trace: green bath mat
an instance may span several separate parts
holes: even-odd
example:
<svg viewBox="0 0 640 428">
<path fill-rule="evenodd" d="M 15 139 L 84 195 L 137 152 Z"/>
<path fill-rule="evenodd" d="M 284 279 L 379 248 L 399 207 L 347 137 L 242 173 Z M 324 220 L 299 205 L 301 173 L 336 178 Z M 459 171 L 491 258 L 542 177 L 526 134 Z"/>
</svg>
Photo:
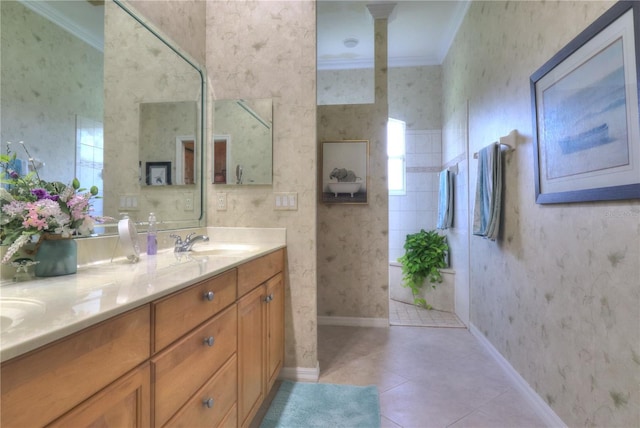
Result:
<svg viewBox="0 0 640 428">
<path fill-rule="evenodd" d="M 347 428 L 375 428 L 381 426 L 379 400 L 377 388 L 373 386 L 358 386 L 284 381 L 281 385 L 268 410 L 259 428 L 304 428 L 308 427 Z"/>
</svg>

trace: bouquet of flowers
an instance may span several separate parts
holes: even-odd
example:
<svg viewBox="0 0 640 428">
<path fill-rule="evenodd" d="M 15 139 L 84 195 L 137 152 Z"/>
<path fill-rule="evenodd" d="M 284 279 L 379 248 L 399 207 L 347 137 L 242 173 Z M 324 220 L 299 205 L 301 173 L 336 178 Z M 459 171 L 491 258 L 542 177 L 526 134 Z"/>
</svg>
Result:
<svg viewBox="0 0 640 428">
<path fill-rule="evenodd" d="M 77 179 L 68 185 L 58 182 L 48 182 L 40 179 L 32 157 L 24 144 L 20 143 L 34 169 L 25 175 L 19 173 L 16 159 L 17 153 L 11 151 L 11 143 L 7 143 L 7 153 L 0 154 L 0 166 L 2 173 L 0 191 L 0 238 L 3 245 L 11 245 L 3 258 L 1 263 L 10 263 L 19 257 L 20 251 L 26 244 L 41 238 L 45 233 L 58 234 L 64 237 L 91 234 L 95 223 L 104 220 L 92 216 L 90 200 L 98 194 L 98 187 L 92 186 L 89 190 L 82 189 Z"/>
</svg>

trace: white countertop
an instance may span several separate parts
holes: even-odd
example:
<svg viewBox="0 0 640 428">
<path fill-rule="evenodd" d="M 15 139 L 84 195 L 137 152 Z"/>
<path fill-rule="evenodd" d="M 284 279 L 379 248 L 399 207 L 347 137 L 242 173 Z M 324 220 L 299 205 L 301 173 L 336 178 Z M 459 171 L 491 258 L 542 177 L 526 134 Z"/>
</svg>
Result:
<svg viewBox="0 0 640 428">
<path fill-rule="evenodd" d="M 0 361 L 4 361 L 37 348 L 114 316 L 140 306 L 273 251 L 285 247 L 285 239 L 253 239 L 240 233 L 235 238 L 250 244 L 235 251 L 207 251 L 219 242 L 197 244 L 192 253 L 175 253 L 170 249 L 160 251 L 154 256 L 141 255 L 139 262 L 134 264 L 124 259 L 80 267 L 76 274 L 15 283 L 6 281 L 0 284 L 0 301 L 2 305 L 0 333 Z"/>
</svg>

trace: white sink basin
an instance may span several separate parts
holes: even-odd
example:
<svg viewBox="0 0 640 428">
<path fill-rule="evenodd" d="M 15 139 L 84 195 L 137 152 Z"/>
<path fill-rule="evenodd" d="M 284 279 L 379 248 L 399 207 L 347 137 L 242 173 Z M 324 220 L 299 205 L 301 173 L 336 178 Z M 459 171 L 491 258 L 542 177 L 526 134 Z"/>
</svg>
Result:
<svg viewBox="0 0 640 428">
<path fill-rule="evenodd" d="M 242 255 L 259 249 L 258 245 L 237 243 L 220 243 L 212 242 L 214 243 L 196 244 L 192 249 L 191 254 L 198 255 L 210 255 L 229 256 Z"/>
<path fill-rule="evenodd" d="M 46 306 L 43 302 L 34 299 L 18 298 L 0 297 L 0 331 L 4 332 L 9 329 L 17 326 L 30 317 L 37 317 L 45 312 Z"/>
</svg>

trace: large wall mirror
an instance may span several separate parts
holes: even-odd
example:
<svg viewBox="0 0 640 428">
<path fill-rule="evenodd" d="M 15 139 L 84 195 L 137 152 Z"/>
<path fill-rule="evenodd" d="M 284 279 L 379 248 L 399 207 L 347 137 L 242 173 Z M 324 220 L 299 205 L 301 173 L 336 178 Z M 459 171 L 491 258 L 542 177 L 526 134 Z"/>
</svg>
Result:
<svg viewBox="0 0 640 428">
<path fill-rule="evenodd" d="M 150 211 L 155 212 L 163 229 L 198 226 L 203 218 L 203 158 L 205 81 L 202 68 L 192 60 L 126 3 L 114 0 L 98 1 L 15 1 L 1 0 L 0 4 L 1 58 L 0 69 L 1 113 L 0 143 L 24 141 L 35 159 L 42 179 L 69 182 L 76 176 L 84 187 L 98 186 L 101 197 L 94 206 L 97 215 L 109 216 L 117 221 L 124 212 L 136 220 L 144 223 Z M 116 232 L 114 223 L 96 230 L 99 234 Z M 150 180 L 147 171 L 152 171 L 156 180 Z"/>
<path fill-rule="evenodd" d="M 214 184 L 250 185 L 267 185 L 272 184 L 272 153 L 273 103 L 271 98 L 263 99 L 246 99 L 216 100 L 214 104 L 214 114 L 213 163 L 212 167 Z"/>
</svg>

